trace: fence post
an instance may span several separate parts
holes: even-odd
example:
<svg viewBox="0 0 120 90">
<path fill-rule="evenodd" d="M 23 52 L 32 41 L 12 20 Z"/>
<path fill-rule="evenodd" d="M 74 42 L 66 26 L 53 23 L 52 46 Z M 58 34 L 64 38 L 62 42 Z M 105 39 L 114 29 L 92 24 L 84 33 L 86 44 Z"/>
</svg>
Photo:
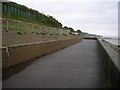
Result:
<svg viewBox="0 0 120 90">
<path fill-rule="evenodd" d="M 20 22 L 22 23 L 22 31 L 24 31 L 24 22 Z"/>
<path fill-rule="evenodd" d="M 16 32 L 17 30 L 17 20 L 16 22 Z"/>
<path fill-rule="evenodd" d="M 30 22 L 29 25 L 30 32 L 34 32 L 32 30 L 32 24 Z"/>
<path fill-rule="evenodd" d="M 32 30 L 34 33 L 34 24 L 32 24 Z"/>
<path fill-rule="evenodd" d="M 7 32 L 9 28 L 8 27 L 8 23 L 9 25 L 8 21 L 7 19 Z"/>
</svg>

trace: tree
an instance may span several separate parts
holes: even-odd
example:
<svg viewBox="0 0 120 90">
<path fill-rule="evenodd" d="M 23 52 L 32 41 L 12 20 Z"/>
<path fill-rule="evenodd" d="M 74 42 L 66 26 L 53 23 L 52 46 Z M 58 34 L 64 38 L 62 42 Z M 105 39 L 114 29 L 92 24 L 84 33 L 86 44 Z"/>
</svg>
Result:
<svg viewBox="0 0 120 90">
<path fill-rule="evenodd" d="M 70 31 L 70 32 L 74 32 L 74 29 L 70 27 L 65 26 L 62 28 L 67 29 L 71 30 Z"/>
<path fill-rule="evenodd" d="M 82 33 L 82 31 L 80 30 L 75 31 L 78 33 Z"/>
<path fill-rule="evenodd" d="M 62 27 L 65 29 L 70 29 L 66 26 Z"/>
<path fill-rule="evenodd" d="M 70 32 L 74 32 L 74 29 L 70 27 L 69 28 Z"/>
</svg>

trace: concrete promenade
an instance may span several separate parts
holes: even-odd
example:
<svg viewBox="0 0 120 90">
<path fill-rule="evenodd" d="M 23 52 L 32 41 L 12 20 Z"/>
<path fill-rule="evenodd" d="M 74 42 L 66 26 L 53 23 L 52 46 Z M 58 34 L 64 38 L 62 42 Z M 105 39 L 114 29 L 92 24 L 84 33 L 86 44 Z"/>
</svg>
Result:
<svg viewBox="0 0 120 90">
<path fill-rule="evenodd" d="M 11 77 L 6 80 L 3 81 L 3 88 L 101 88 L 106 87 L 106 77 L 105 72 L 103 68 L 103 64 L 102 60 L 101 60 L 98 52 L 97 41 L 95 40 L 84 40 L 81 42 L 68 47 L 56 52 L 46 55 L 36 59 L 37 60 L 20 72 L 11 76 Z"/>
</svg>

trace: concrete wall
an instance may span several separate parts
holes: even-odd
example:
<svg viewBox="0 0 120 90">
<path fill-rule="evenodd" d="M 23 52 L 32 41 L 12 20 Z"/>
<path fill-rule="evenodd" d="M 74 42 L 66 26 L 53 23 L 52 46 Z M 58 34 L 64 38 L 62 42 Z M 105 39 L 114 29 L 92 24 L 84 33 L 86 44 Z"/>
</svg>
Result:
<svg viewBox="0 0 120 90">
<path fill-rule="evenodd" d="M 120 87 L 120 62 L 119 57 L 120 59 L 120 54 L 117 53 L 119 52 L 117 52 L 109 46 L 110 45 L 105 42 L 99 39 L 98 40 L 98 47 L 101 58 L 103 61 L 104 66 L 106 73 L 108 81 L 109 86 L 112 87 Z"/>
<path fill-rule="evenodd" d="M 56 51 L 66 47 L 75 43 L 79 42 L 81 39 L 73 39 L 71 40 L 72 39 L 68 40 L 54 41 L 45 42 L 41 43 L 36 43 L 23 45 L 11 46 L 7 48 L 3 48 L 2 52 L 3 56 L 3 68 L 7 68 L 7 67 L 11 66 L 24 62 L 28 60 L 33 59 L 40 56 Z"/>
<path fill-rule="evenodd" d="M 8 55 L 9 55 L 7 51 L 7 48 L 2 48 L 2 67 L 4 68 L 8 67 Z"/>
</svg>

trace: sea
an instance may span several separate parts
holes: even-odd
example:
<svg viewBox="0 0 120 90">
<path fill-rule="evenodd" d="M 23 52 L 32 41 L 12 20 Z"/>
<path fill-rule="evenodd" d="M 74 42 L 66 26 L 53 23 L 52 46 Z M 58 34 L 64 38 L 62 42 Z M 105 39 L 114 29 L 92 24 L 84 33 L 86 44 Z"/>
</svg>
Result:
<svg viewBox="0 0 120 90">
<path fill-rule="evenodd" d="M 104 38 L 104 40 L 114 45 L 120 46 L 120 39 L 114 38 Z"/>
</svg>

